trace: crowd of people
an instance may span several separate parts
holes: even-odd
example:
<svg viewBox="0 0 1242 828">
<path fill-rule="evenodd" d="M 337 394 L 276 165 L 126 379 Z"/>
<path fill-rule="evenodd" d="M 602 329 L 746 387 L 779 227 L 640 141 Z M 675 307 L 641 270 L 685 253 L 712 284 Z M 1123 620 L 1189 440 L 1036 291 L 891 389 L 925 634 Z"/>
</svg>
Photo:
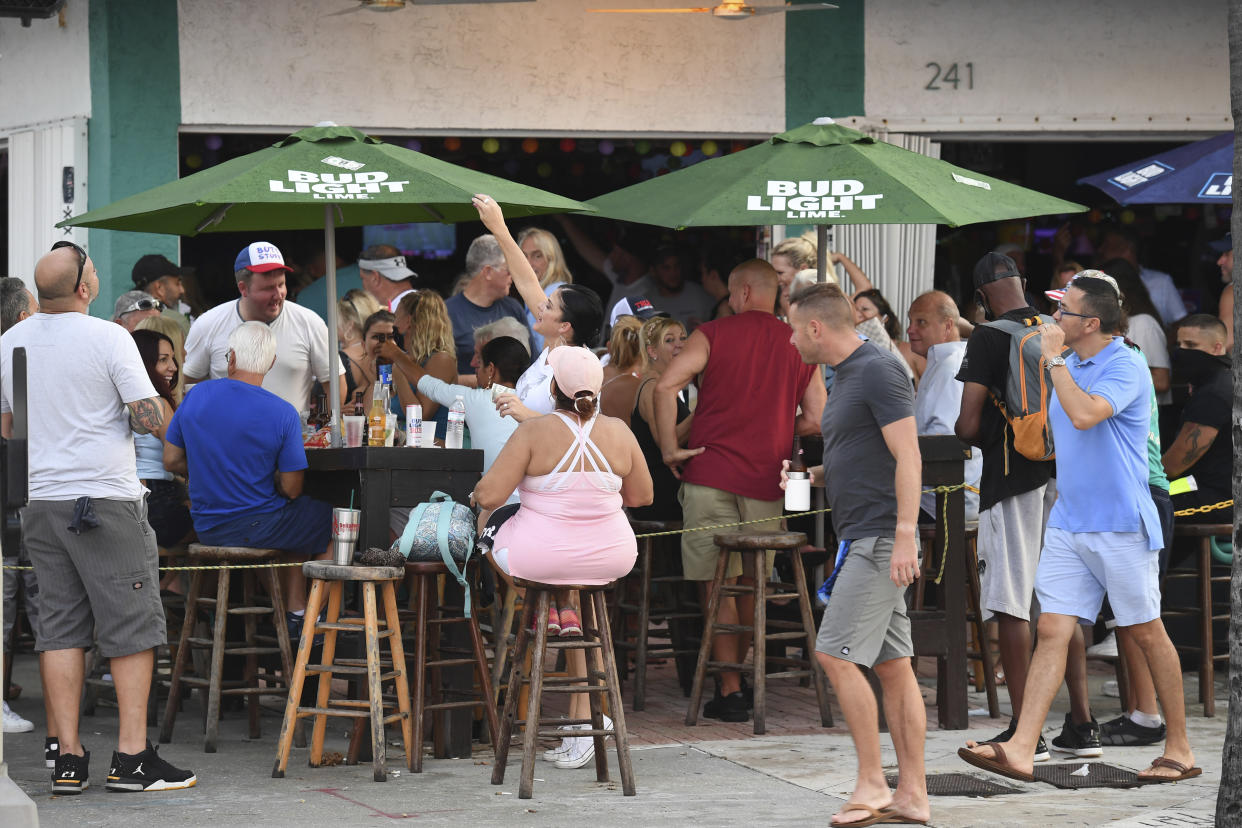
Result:
<svg viewBox="0 0 1242 828">
<path fill-rule="evenodd" d="M 639 250 L 623 236 L 607 254 L 569 220 L 559 220 L 563 237 L 613 285 L 608 300 L 574 280 L 556 234 L 533 226 L 513 236 L 496 202 L 481 194 L 473 201 L 487 232 L 470 243 L 460 286 L 448 299 L 420 285 L 399 249 L 377 244 L 358 256 L 360 286 L 338 297 L 338 342 L 317 311 L 289 299 L 283 253 L 267 241 L 248 244 L 235 258 L 237 298 L 193 316 L 182 301 L 181 271 L 161 255 L 142 256 L 109 322 L 88 316 L 99 278 L 82 248 L 61 242 L 35 266 L 36 299 L 16 278 L 1 281 L 4 430 L 12 427 L 12 350 L 23 347 L 29 362 L 30 495 L 21 560 L 34 571 L 5 570 L 6 638 L 15 594 L 22 589 L 42 668 L 54 791 L 73 794 L 87 787 L 89 754 L 79 739 L 77 713 L 85 650 L 97 645 L 116 683 L 122 726 L 106 784 L 117 791 L 191 787 L 197 778 L 160 758 L 144 735 L 153 648 L 165 642 L 160 589 L 179 590 L 176 578 L 158 578 L 156 550 L 190 542 L 275 548 L 292 561 L 330 556 L 330 505 L 303 495 L 306 423 L 338 378 L 340 404 L 360 401 L 391 372 L 393 414 L 417 404 L 443 446 L 451 404 L 463 399 L 469 447 L 483 450 L 484 473 L 472 496 L 487 558 L 504 585 L 517 577 L 559 584 L 606 583 L 630 572 L 637 547 L 627 519 L 680 521 L 686 529 L 745 521 L 769 530 L 782 521 L 783 470 L 796 435 L 823 437 L 823 463 L 811 469 L 812 484 L 825 487 L 838 547 L 816 650 L 859 750 L 858 785 L 834 825 L 929 818 L 921 761 L 926 719 L 914 672 L 905 590 L 919 575 L 918 523 L 936 520 L 935 496 L 921 490 L 918 435 L 956 435 L 974 448 L 964 468 L 968 522 L 977 523 L 981 607 L 995 627 L 1014 719 L 998 737 L 962 751 L 966 761 L 1021 779 L 1050 754 L 1041 734 L 1048 707 L 1064 677 L 1072 708 L 1051 747 L 1081 756 L 1098 755 L 1103 745 L 1166 743 L 1164 755 L 1143 776 L 1154 781 L 1193 776 L 1176 654 L 1160 621 L 1160 577 L 1179 552 L 1171 544 L 1173 510 L 1228 500 L 1231 480 L 1229 328 L 1215 317 L 1185 312 L 1159 274 L 1138 266 L 1132 240 L 1120 233 L 1100 243 L 1096 270 L 1060 260 L 1047 296 L 1030 297 L 1020 264 L 1002 250 L 986 254 L 975 267 L 972 309 L 935 289 L 896 310 L 849 256 L 824 250 L 828 274 L 815 271 L 819 251 L 805 238 L 786 239 L 764 260 L 704 254 L 696 269 L 673 247 Z M 1016 451 L 1003 393 L 1014 370 L 1013 326 L 1039 333 L 1051 393 L 1046 418 L 1057 449 L 1055 462 Z M 1094 623 L 1103 605 L 1131 678 L 1123 716 L 1097 724 L 1087 703 L 1084 624 Z M 708 606 L 718 557 L 710 532 L 690 532 L 680 538 L 682 571 Z M 890 795 L 881 770 L 875 700 L 859 665 L 876 669 L 901 769 L 900 787 Z M 726 668 L 703 716 L 745 722 L 754 703 L 744 675 Z M 302 633 L 307 590 L 299 567 L 281 569 L 291 638 Z M 570 732 L 546 757 L 564 769 L 592 760 L 595 743 Z M 564 590 L 549 611 L 550 632 L 581 634 L 577 595 Z M 740 664 L 753 643 L 742 633 L 715 636 L 713 662 Z M 743 596 L 721 600 L 720 622 L 737 624 L 754 610 Z M 5 704 L 5 732 L 34 728 Z M 587 675 L 582 651 L 572 650 L 570 675 Z M 1231 239 L 1220 248 L 1222 275 L 1232 272 Z M 585 696 L 576 696 L 570 718 L 585 718 Z M 1186 385 L 1190 395 L 1176 414 L 1173 393 Z M 725 576 L 744 580 L 736 554 Z M 1171 497 L 1170 479 L 1192 483 Z"/>
</svg>

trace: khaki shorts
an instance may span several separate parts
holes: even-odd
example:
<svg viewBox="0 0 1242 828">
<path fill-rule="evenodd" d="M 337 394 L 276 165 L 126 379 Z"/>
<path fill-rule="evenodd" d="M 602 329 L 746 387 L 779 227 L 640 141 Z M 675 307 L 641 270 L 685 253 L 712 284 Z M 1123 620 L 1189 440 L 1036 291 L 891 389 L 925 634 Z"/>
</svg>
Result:
<svg viewBox="0 0 1242 828">
<path fill-rule="evenodd" d="M 763 519 L 771 519 L 761 523 L 723 529 L 717 531 L 768 532 L 780 530 L 779 518 L 783 515 L 783 500 L 766 501 L 749 498 L 721 490 L 692 483 L 683 483 L 679 493 L 679 499 L 683 509 L 683 525 L 685 529 Z M 694 581 L 710 581 L 714 579 L 718 558 L 718 548 L 714 542 L 715 531 L 686 532 L 681 537 L 684 578 Z M 740 555 L 732 551 L 726 570 L 726 577 L 732 578 L 742 574 Z M 767 570 L 771 569 L 776 553 L 769 551 L 767 557 Z"/>
</svg>

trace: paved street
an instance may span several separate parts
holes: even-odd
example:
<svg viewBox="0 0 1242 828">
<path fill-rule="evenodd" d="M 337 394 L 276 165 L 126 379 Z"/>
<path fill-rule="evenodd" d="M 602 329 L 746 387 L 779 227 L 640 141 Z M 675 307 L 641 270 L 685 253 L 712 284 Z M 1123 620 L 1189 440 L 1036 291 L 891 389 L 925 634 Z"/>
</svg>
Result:
<svg viewBox="0 0 1242 828">
<path fill-rule="evenodd" d="M 425 824 L 590 825 L 605 826 L 696 824 L 825 824 L 850 791 L 854 758 L 848 735 L 841 727 L 825 731 L 812 721 L 813 701 L 809 689 L 772 685 L 768 735 L 756 738 L 748 725 L 702 724 L 688 729 L 681 721 L 685 706 L 668 667 L 656 667 L 647 712 L 629 715 L 638 797 L 624 798 L 616 781 L 615 753 L 610 760 L 614 783 L 596 784 L 592 767 L 566 772 L 538 762 L 534 799 L 523 801 L 516 796 L 521 750 L 513 750 L 504 786 L 490 786 L 491 752 L 477 750 L 472 760 L 427 760 L 423 774 L 393 773 L 385 784 L 372 783 L 370 766 L 307 768 L 305 750 L 295 749 L 287 779 L 270 778 L 279 721 L 275 710 L 265 714 L 262 740 L 246 740 L 244 717 L 234 713 L 222 723 L 219 753 L 201 753 L 198 699 L 192 699 L 179 719 L 174 742 L 160 750 L 176 764 L 193 768 L 201 780 L 195 789 L 164 794 L 111 794 L 102 787 L 116 730 L 115 710 L 104 708 L 83 723 L 84 743 L 92 750 L 92 789 L 78 797 L 53 797 L 48 794 L 49 772 L 42 767 L 42 732 L 10 735 L 4 741 L 10 776 L 37 802 L 42 826 L 126 825 L 298 826 L 308 824 L 375 824 L 413 820 Z M 1211 825 L 1227 714 L 1220 701 L 1216 718 L 1204 719 L 1191 706 L 1191 738 L 1204 776 L 1189 782 L 1132 789 L 1064 791 L 1042 783 L 1010 783 L 1020 791 L 991 798 L 933 797 L 933 825 Z M 927 773 L 974 772 L 954 755 L 966 738 L 991 736 L 1004 722 L 975 716 L 969 733 L 931 730 L 927 747 Z M 15 679 L 27 689 L 14 707 L 31 719 L 42 720 L 32 659 L 19 657 Z M 1158 748 L 1106 748 L 1105 761 L 1135 769 L 1146 767 Z M 1096 664 L 1090 681 L 1097 718 L 1112 717 L 1116 702 L 1098 693 L 1107 675 Z M 345 751 L 344 726 L 330 726 L 328 748 Z M 1062 696 L 1049 716 L 1048 731 L 1057 733 L 1066 707 Z M 1196 680 L 1186 677 L 1186 698 L 1197 698 Z M 389 763 L 390 770 L 403 767 L 395 747 Z M 984 704 L 982 694 L 972 694 L 971 707 Z M 885 762 L 895 761 L 885 737 Z"/>
</svg>

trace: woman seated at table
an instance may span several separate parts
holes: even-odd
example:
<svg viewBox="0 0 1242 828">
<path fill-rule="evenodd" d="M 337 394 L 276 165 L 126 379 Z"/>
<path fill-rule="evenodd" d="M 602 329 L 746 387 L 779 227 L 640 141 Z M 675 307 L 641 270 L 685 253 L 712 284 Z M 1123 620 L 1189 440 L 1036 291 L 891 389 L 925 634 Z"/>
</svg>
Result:
<svg viewBox="0 0 1242 828">
<path fill-rule="evenodd" d="M 176 406 L 172 390 L 176 385 L 179 371 L 175 356 L 175 345 L 169 337 L 151 330 L 135 330 L 132 334 L 150 379 L 157 391 L 158 401 L 163 413 L 163 425 L 156 431 L 145 434 L 133 433 L 138 477 L 149 491 L 147 498 L 148 521 L 155 532 L 158 546 L 166 548 L 184 543 L 194 535 L 184 482 L 177 480 L 163 465 L 164 437 Z"/>
<path fill-rule="evenodd" d="M 423 290 L 406 296 L 398 306 L 397 317 L 408 315 L 409 321 L 405 338 L 406 352 L 412 363 L 420 368 L 419 376 L 426 374 L 445 383 L 457 382 L 456 351 L 451 323 L 444 300 L 435 291 Z M 394 376 L 395 410 L 404 425 L 405 407 L 416 404 L 422 407 L 423 422 L 435 423 L 436 440 L 443 443 L 447 427 L 448 406 L 454 401 L 452 396 L 443 404 L 434 397 L 418 391 L 415 386 L 419 378 L 406 371 L 401 382 Z M 387 357 L 397 364 L 390 348 Z"/>
<path fill-rule="evenodd" d="M 604 381 L 601 388 L 600 409 L 606 416 L 616 417 L 629 425 L 639 383 L 639 377 L 645 364 L 641 343 L 642 322 L 637 316 L 627 314 L 618 318 L 614 324 L 608 346 L 609 365 L 604 366 Z"/>
<path fill-rule="evenodd" d="M 473 202 L 485 226 L 495 237 L 501 248 L 515 287 L 536 319 L 533 331 L 544 338 L 544 348 L 516 385 L 516 394 L 500 395 L 496 405 L 503 415 L 511 416 L 520 423 L 553 411 L 555 404 L 549 392 L 549 383 L 552 373 L 547 357 L 553 348 L 563 345 L 593 347 L 599 338 L 604 319 L 602 305 L 594 291 L 576 284 L 565 284 L 556 289 L 551 296 L 545 296 L 534 270 L 506 226 L 501 209 L 488 195 L 475 195 Z"/>
<path fill-rule="evenodd" d="M 596 413 L 603 372 L 597 357 L 585 348 L 560 346 L 552 350 L 546 359 L 553 375 L 548 387 L 556 406 L 553 413 L 529 419 L 518 427 L 487 474 L 477 483 L 472 499 L 482 508 L 496 510 L 480 537 L 491 540 L 490 562 L 512 588 L 512 577 L 553 584 L 607 584 L 631 571 L 638 547 L 622 506 L 641 506 L 652 502 L 652 480 L 634 434 L 620 421 Z M 593 739 L 566 737 L 558 751 L 552 751 L 558 768 L 581 767 L 594 757 Z M 563 591 L 549 611 L 549 629 L 555 619 L 563 632 L 569 625 L 582 632 L 577 612 L 561 603 L 567 598 Z M 586 677 L 586 662 L 582 649 L 567 652 L 567 666 L 572 676 Z M 568 715 L 573 719 L 589 719 L 589 702 L 585 694 L 573 694 Z M 516 488 L 520 492 L 521 505 L 502 506 Z"/>
<path fill-rule="evenodd" d="M 351 403 L 356 391 L 364 391 L 364 399 L 368 400 L 376 378 L 372 359 L 368 357 L 364 342 L 365 334 L 365 322 L 375 313 L 383 309 L 377 301 L 362 289 L 350 289 L 338 303 L 338 340 L 339 354 L 342 364 L 346 369 L 345 378 L 347 393 L 346 400 Z"/>
</svg>

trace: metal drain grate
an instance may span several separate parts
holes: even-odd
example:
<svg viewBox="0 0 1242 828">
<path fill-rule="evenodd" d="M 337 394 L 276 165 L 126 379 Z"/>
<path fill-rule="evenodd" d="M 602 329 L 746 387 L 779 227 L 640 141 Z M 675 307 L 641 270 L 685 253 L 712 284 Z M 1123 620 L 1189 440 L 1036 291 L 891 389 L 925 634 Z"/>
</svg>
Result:
<svg viewBox="0 0 1242 828">
<path fill-rule="evenodd" d="M 964 773 L 940 773 L 926 775 L 928 794 L 934 796 L 954 796 L 987 797 L 1012 793 L 1022 793 L 1023 789 L 1014 787 Z M 886 777 L 889 787 L 896 788 L 899 777 L 895 774 Z"/>
<path fill-rule="evenodd" d="M 1094 788 L 1129 788 L 1148 784 L 1139 779 L 1134 771 L 1100 762 L 1085 763 L 1077 761 L 1058 763 L 1050 763 L 1035 766 L 1033 774 L 1037 780 L 1065 789 Z M 1075 776 L 1071 774 L 1081 769 L 1084 765 L 1090 770 L 1086 776 Z"/>
</svg>

